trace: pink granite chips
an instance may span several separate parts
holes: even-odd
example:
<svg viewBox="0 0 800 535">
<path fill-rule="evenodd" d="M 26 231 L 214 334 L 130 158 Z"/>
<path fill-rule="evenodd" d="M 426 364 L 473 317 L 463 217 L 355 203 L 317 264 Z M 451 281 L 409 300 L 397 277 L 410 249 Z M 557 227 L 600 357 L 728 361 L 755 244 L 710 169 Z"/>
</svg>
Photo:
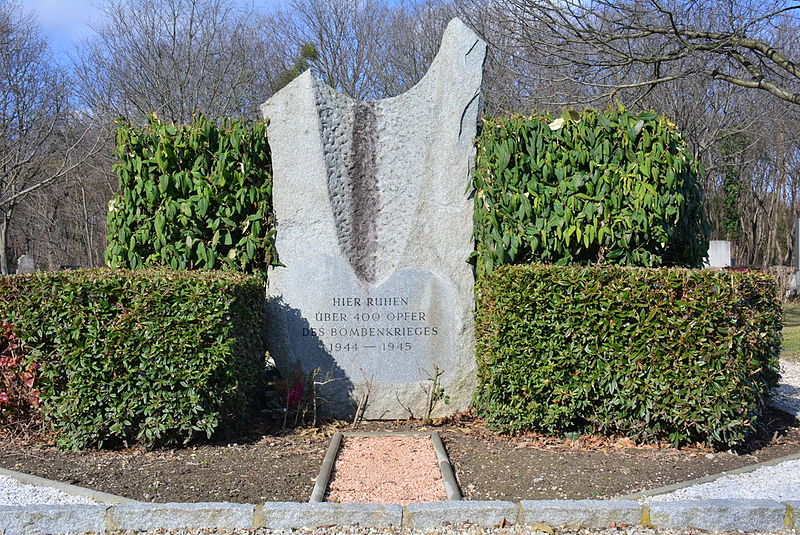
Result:
<svg viewBox="0 0 800 535">
<path fill-rule="evenodd" d="M 337 457 L 326 497 L 327 502 L 388 503 L 404 505 L 415 503 L 443 501 L 447 499 L 444 485 L 431 439 L 427 437 L 401 436 L 395 437 L 351 437 L 344 437 Z"/>
</svg>

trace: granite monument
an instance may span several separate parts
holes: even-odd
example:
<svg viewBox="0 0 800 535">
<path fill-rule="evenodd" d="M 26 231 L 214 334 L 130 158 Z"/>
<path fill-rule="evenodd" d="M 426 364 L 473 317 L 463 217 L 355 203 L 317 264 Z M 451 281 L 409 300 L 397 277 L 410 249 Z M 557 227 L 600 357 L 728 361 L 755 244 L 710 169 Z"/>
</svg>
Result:
<svg viewBox="0 0 800 535">
<path fill-rule="evenodd" d="M 300 366 L 307 375 L 319 369 L 321 376 L 332 379 L 319 394 L 327 400 L 327 412 L 343 417 L 352 416 L 358 406 L 366 419 L 420 417 L 431 411 L 435 417 L 467 408 L 475 384 L 475 358 L 473 352 L 474 273 L 467 260 L 472 250 L 472 203 L 469 190 L 486 44 L 456 18 L 448 24 L 439 51 L 426 75 L 412 89 L 397 97 L 375 101 L 356 101 L 323 84 L 307 70 L 262 105 L 271 146 L 274 172 L 273 202 L 277 221 L 276 245 L 281 266 L 272 269 L 268 281 L 269 350 L 279 369 L 287 373 Z"/>
</svg>

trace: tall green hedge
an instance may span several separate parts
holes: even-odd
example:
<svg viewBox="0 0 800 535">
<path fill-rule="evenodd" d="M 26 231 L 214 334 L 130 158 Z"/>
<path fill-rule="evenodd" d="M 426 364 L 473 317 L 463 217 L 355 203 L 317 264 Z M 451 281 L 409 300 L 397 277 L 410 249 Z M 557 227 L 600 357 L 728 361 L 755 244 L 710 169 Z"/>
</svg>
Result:
<svg viewBox="0 0 800 535">
<path fill-rule="evenodd" d="M 628 268 L 616 266 L 568 267 L 533 265 L 501 267 L 480 280 L 476 326 L 479 384 L 475 400 L 478 411 L 493 426 L 505 431 L 534 430 L 556 433 L 578 432 L 625 435 L 641 441 L 668 440 L 676 445 L 700 442 L 729 447 L 741 442 L 764 414 L 768 389 L 777 383 L 781 332 L 781 307 L 774 278 L 764 273 L 701 270 Z"/>
<path fill-rule="evenodd" d="M 118 122 L 115 170 L 119 178 L 120 193 L 109 205 L 106 262 L 110 267 L 135 269 L 163 266 L 179 269 L 221 269 L 241 271 L 265 277 L 268 266 L 276 261 L 272 204 L 271 156 L 264 123 L 227 120 L 219 125 L 199 115 L 191 125 L 179 126 L 162 123 L 152 115 L 146 128 L 141 128 L 122 122 Z"/>
<path fill-rule="evenodd" d="M 476 262 L 477 273 L 489 272 L 497 265 L 537 262 L 560 264 L 582 264 L 603 263 L 643 266 L 677 265 L 699 267 L 707 251 L 708 227 L 703 212 L 698 176 L 702 172 L 673 124 L 652 112 L 632 114 L 621 108 L 604 111 L 565 112 L 559 119 L 547 114 L 527 117 L 519 116 L 486 119 L 477 143 L 476 169 L 474 174 Z"/>
<path fill-rule="evenodd" d="M 0 323 L 11 323 L 32 360 L 37 363 L 42 414 L 56 432 L 60 447 L 69 448 L 112 446 L 128 443 L 167 445 L 185 443 L 199 435 L 207 436 L 243 422 L 263 388 L 265 361 L 263 314 L 264 290 L 259 279 L 235 273 L 156 270 L 125 271 L 91 270 L 0 277 Z"/>
</svg>

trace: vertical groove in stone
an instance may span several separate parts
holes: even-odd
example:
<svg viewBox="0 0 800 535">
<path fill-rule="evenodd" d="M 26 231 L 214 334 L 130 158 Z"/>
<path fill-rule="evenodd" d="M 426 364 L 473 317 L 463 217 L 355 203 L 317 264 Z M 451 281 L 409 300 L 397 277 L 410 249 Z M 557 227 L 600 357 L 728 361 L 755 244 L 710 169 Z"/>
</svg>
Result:
<svg viewBox="0 0 800 535">
<path fill-rule="evenodd" d="M 377 129 L 376 106 L 374 102 L 353 101 L 323 84 L 317 84 L 317 110 L 319 115 L 328 182 L 328 193 L 334 217 L 337 239 L 340 249 L 351 265 L 359 279 L 372 284 L 376 278 L 378 258 L 378 244 L 377 233 L 380 197 L 378 187 L 376 154 L 378 138 Z"/>
<path fill-rule="evenodd" d="M 351 245 L 349 259 L 359 277 L 368 282 L 374 282 L 376 274 L 377 252 L 377 221 L 379 209 L 379 199 L 377 179 L 376 151 L 377 145 L 377 131 L 375 106 L 373 102 L 359 102 L 355 103 L 353 111 L 353 124 L 351 136 L 351 146 L 348 170 L 351 199 Z"/>
</svg>

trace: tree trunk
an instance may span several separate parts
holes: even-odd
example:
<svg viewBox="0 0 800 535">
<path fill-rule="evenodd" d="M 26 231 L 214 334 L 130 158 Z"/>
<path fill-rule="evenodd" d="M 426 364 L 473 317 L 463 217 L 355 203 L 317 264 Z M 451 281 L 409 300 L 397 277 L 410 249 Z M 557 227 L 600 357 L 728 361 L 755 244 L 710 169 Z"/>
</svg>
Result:
<svg viewBox="0 0 800 535">
<path fill-rule="evenodd" d="M 10 272 L 8 262 L 8 239 L 11 215 L 10 211 L 8 211 L 3 213 L 2 217 L 0 220 L 0 275 L 8 275 Z"/>
<path fill-rule="evenodd" d="M 82 198 L 83 222 L 85 237 L 86 252 L 87 262 L 86 267 L 94 267 L 94 257 L 93 252 L 94 247 L 93 232 L 90 226 L 89 215 L 86 198 L 86 190 L 81 180 L 80 186 Z"/>
</svg>

